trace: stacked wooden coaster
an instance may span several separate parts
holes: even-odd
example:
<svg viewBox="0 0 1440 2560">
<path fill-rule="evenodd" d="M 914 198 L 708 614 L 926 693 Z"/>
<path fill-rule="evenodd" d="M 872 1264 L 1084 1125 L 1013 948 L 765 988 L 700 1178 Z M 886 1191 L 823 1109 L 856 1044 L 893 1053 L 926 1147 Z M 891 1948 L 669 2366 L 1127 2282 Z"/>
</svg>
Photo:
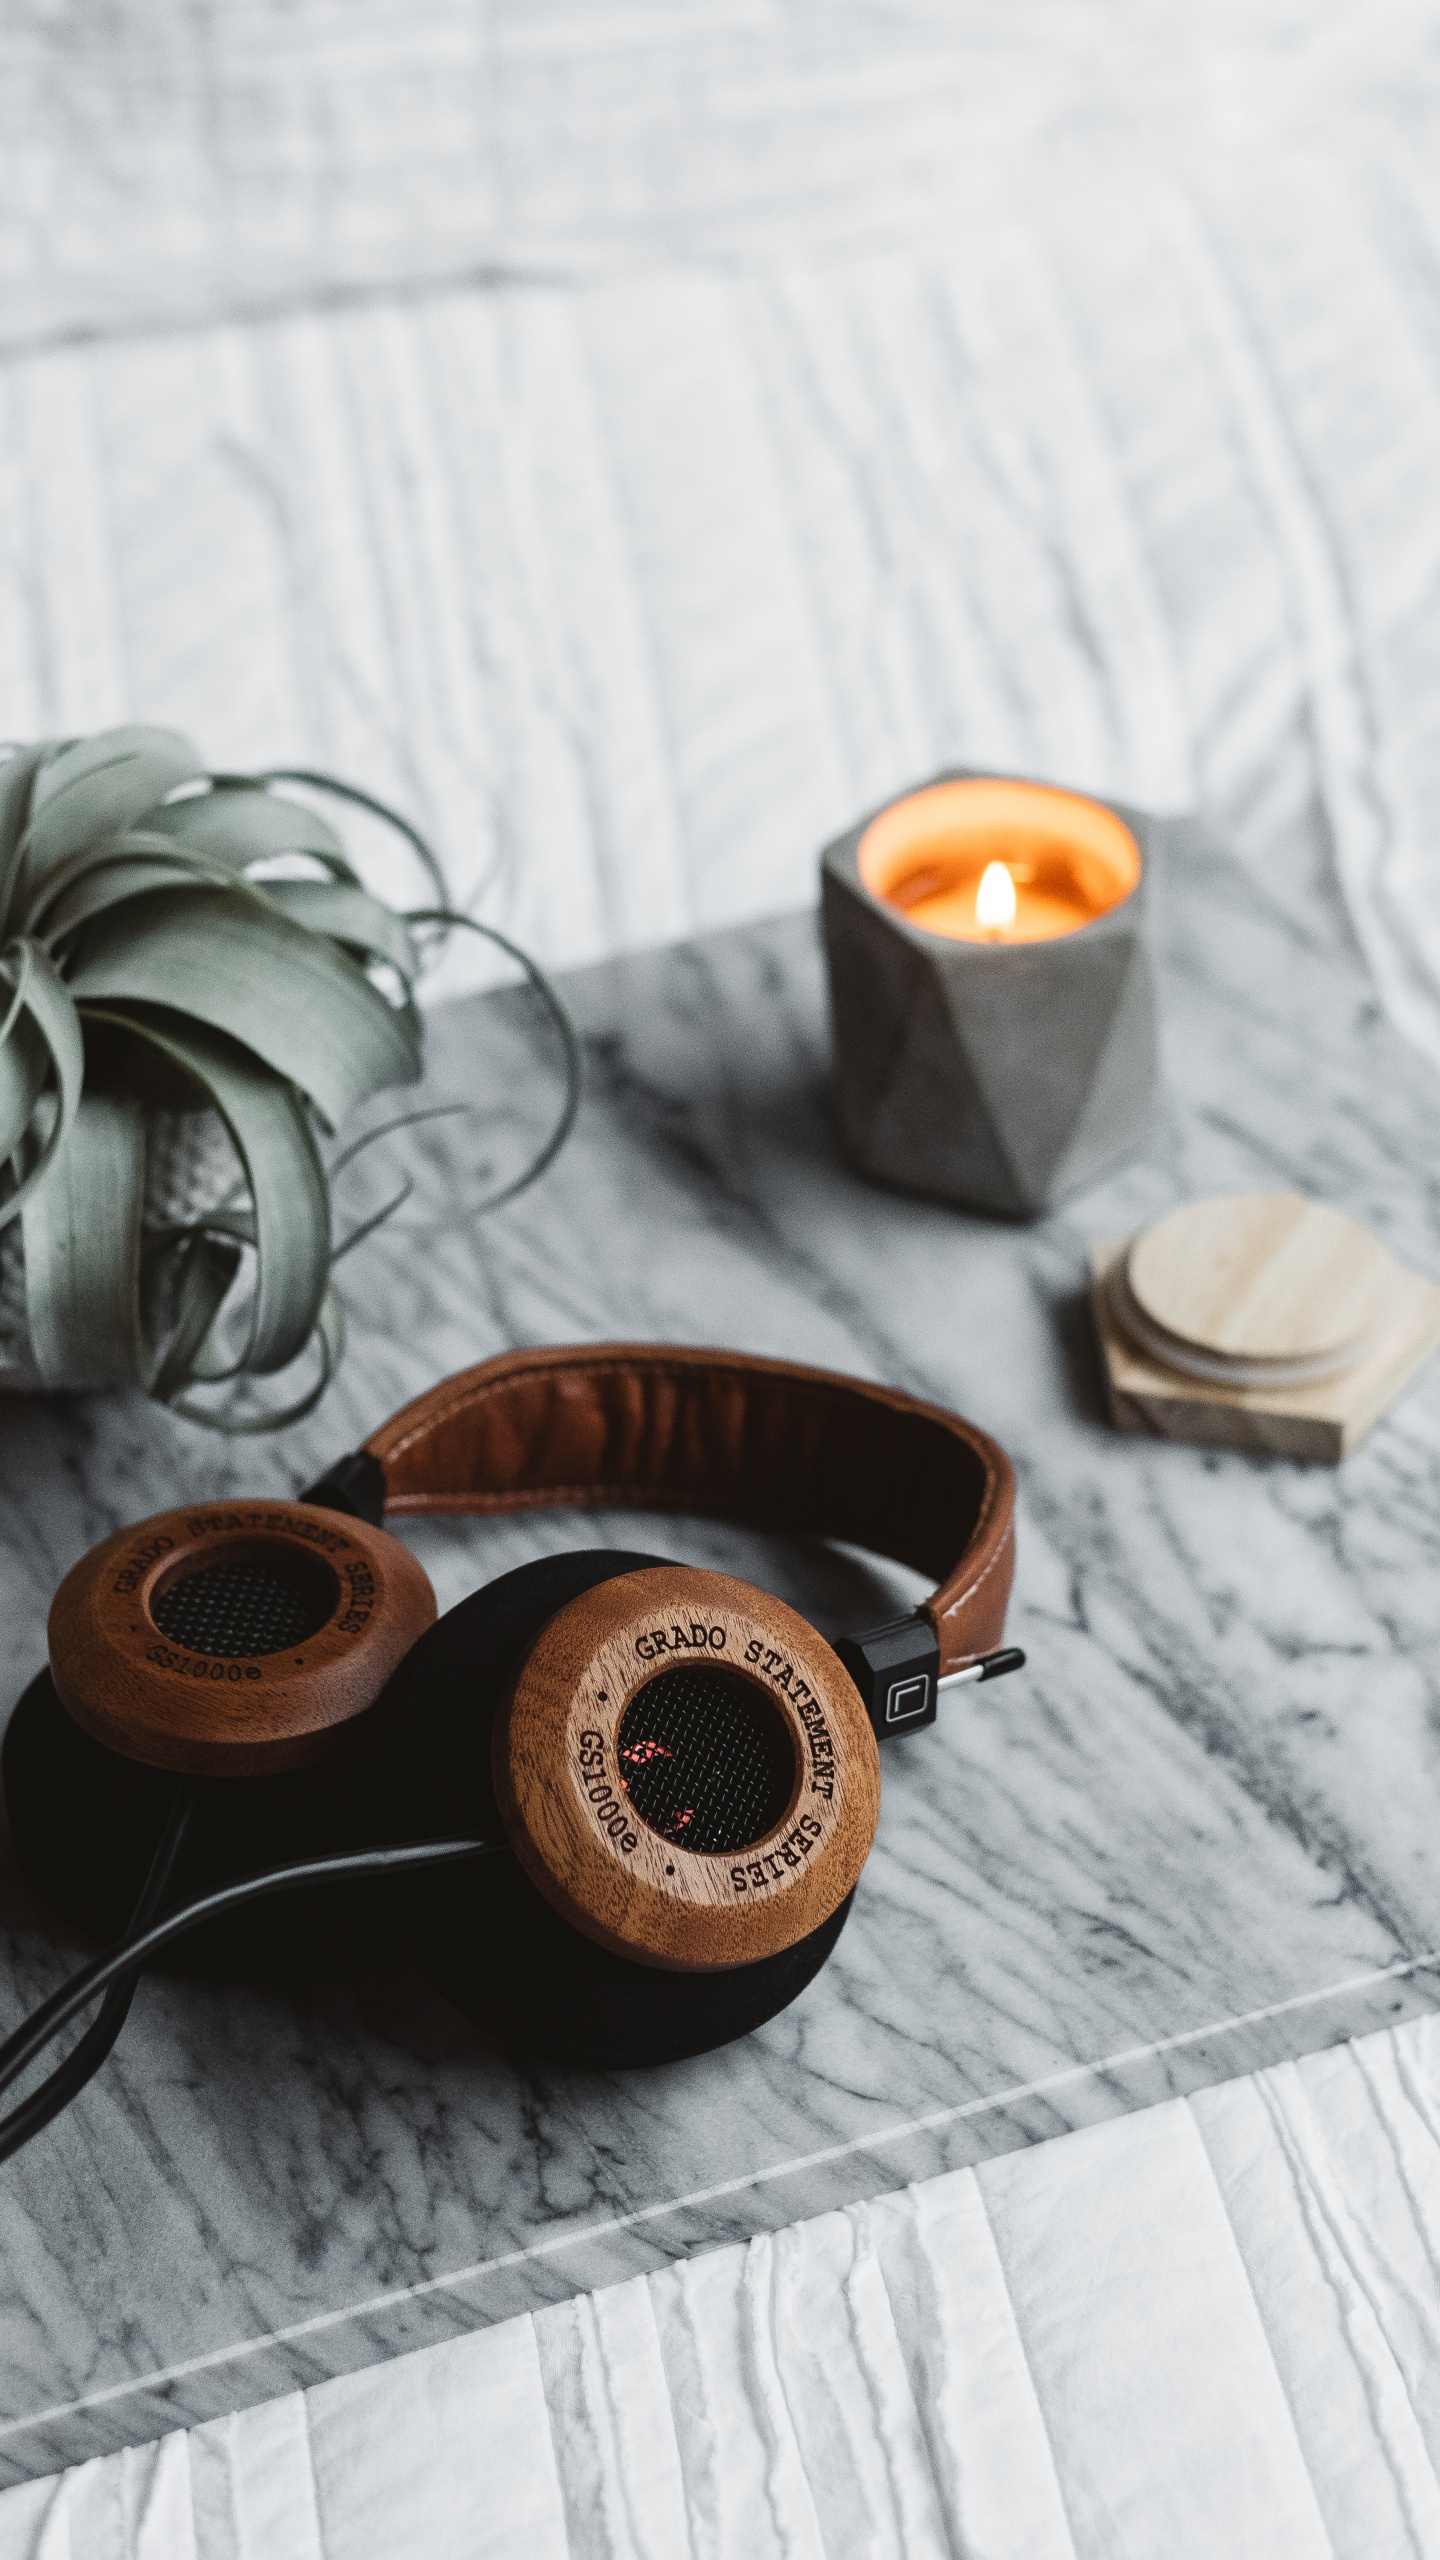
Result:
<svg viewBox="0 0 1440 2560">
<path fill-rule="evenodd" d="M 1350 1452 L 1440 1343 L 1440 1288 L 1403 1267 L 1365 1229 L 1332 1208 L 1288 1192 L 1207 1199 L 1176 1209 L 1133 1238 L 1092 1249 L 1092 1291 L 1113 1419 L 1118 1429 L 1293 1458 L 1336 1462 Z"/>
</svg>

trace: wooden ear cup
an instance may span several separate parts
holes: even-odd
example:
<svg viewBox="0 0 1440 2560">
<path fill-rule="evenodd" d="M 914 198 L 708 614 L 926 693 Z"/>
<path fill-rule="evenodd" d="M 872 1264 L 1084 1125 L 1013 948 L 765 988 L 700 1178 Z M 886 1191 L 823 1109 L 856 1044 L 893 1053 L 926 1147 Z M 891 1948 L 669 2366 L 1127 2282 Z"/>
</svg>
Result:
<svg viewBox="0 0 1440 2560">
<path fill-rule="evenodd" d="M 49 1618 L 50 1667 L 57 1695 L 77 1724 L 104 1747 L 156 1769 L 215 1777 L 259 1777 L 315 1765 L 346 1749 L 396 1666 L 435 1617 L 435 1598 L 423 1569 L 397 1539 L 363 1521 L 310 1504 L 226 1502 L 167 1512 L 109 1539 L 79 1562 L 60 1585 Z"/>
<path fill-rule="evenodd" d="M 581 1930 L 540 1888 L 517 1855 L 385 1888 L 394 1923 L 433 1982 L 471 2020 L 510 2049 L 598 2069 L 643 2066 L 686 2058 L 751 2032 L 787 2006 L 819 1971 L 840 1934 L 851 1906 L 846 1867 L 833 1860 L 827 1894 L 804 1901 L 782 1891 L 786 1928 L 777 1933 L 773 1913 L 739 1958 L 716 1970 L 688 1971 L 640 1958 Z M 407 1657 L 382 1704 L 383 1738 L 354 1775 L 370 1785 L 386 1838 L 420 1838 L 459 1828 L 499 1829 L 500 1809 L 495 1788 L 496 1732 L 504 1705 L 506 1730 L 521 1686 L 520 1669 L 546 1630 L 578 1600 L 606 1589 L 622 1594 L 638 1581 L 720 1581 L 773 1636 L 793 1624 L 808 1654 L 829 1654 L 815 1632 L 766 1596 L 720 1577 L 694 1577 L 653 1557 L 606 1550 L 548 1556 L 512 1572 L 445 1615 Z M 856 1697 L 852 1710 L 863 1726 L 853 1765 L 879 1783 L 873 1739 Z M 856 1842 L 874 1829 L 858 1789 L 846 1830 L 857 1872 Z M 824 1673 L 827 1699 L 838 1674 L 842 1701 L 850 1684 L 832 1655 Z M 646 1629 L 659 1622 L 641 1605 Z"/>
<path fill-rule="evenodd" d="M 495 1793 L 514 1849 L 537 1888 L 572 1925 L 604 1947 L 645 1964 L 691 1973 L 719 1971 L 773 1956 L 812 1934 L 852 1892 L 873 1841 L 881 1796 L 876 1740 L 856 1689 L 831 1647 L 786 1604 L 728 1576 L 668 1565 L 602 1583 L 554 1614 L 514 1670 L 494 1731 Z"/>
<path fill-rule="evenodd" d="M 177 1772 L 207 1778 L 171 1885 L 171 1901 L 184 1901 L 255 1870 L 374 1842 L 374 1805 L 356 1798 L 351 1775 L 368 1713 L 406 1649 L 436 1616 L 430 1583 L 410 1553 L 381 1530 L 316 1505 L 224 1503 L 164 1514 L 110 1540 L 77 1564 L 57 1594 L 50 1620 L 52 1668 L 32 1683 L 9 1720 L 2 1773 L 12 1841 L 20 1869 L 39 1898 L 86 1935 L 108 1940 L 126 1926 L 174 1800 Z M 361 1889 L 279 1896 L 182 1939 L 170 1960 L 183 1969 L 267 1972 L 354 1958 L 371 1908 Z"/>
</svg>

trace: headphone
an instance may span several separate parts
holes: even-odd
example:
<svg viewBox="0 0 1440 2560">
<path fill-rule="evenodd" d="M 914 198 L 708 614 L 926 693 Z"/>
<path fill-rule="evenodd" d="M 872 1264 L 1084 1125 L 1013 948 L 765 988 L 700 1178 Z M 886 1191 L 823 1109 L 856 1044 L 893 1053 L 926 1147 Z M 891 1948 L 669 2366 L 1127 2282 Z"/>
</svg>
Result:
<svg viewBox="0 0 1440 2560">
<path fill-rule="evenodd" d="M 16 1857 L 39 1898 L 112 1947 L 0 2047 L 3 2088 L 65 2022 L 104 1993 L 104 2007 L 79 2046 L 0 2128 L 0 2158 L 51 2117 L 111 2048 L 142 1962 L 185 1939 L 188 1962 L 227 1968 L 404 1944 L 461 2012 L 506 2045 L 585 2065 L 644 2065 L 701 2052 L 763 2024 L 811 1981 L 842 1930 L 879 1818 L 878 1742 L 932 1724 L 942 1688 L 1019 1667 L 1023 1654 L 999 1649 L 1014 1555 L 1014 1474 L 994 1440 L 941 1407 L 840 1375 L 721 1351 L 626 1345 L 510 1352 L 448 1379 L 406 1407 L 294 1501 L 227 1500 L 175 1508 L 109 1538 L 70 1570 L 49 1612 L 49 1663 L 17 1705 L 4 1742 L 3 1781 Z M 925 1571 L 938 1587 L 918 1609 L 831 1642 L 779 1598 L 729 1575 L 616 1549 L 549 1554 L 504 1575 L 438 1618 L 429 1579 L 384 1518 L 613 1505 L 703 1515 L 847 1541 Z"/>
</svg>

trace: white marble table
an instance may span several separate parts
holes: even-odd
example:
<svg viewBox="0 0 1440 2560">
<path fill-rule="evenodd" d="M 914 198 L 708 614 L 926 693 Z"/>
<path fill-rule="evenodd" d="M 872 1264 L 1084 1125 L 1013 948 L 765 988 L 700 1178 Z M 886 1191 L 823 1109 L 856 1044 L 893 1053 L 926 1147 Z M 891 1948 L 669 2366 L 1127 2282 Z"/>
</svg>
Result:
<svg viewBox="0 0 1440 2560">
<path fill-rule="evenodd" d="M 1440 1917 L 1436 1854 L 1440 1366 L 1339 1474 L 1115 1439 L 1102 1421 L 1082 1290 L 1087 1243 L 1194 1191 L 1297 1181 L 1370 1220 L 1400 1254 L 1440 1274 L 1432 1073 L 1387 1027 L 1323 886 L 1271 893 L 1187 837 L 1173 844 L 1161 904 L 1167 1097 L 1149 1154 L 1102 1190 L 1028 1232 L 995 1227 L 860 1186 L 838 1158 L 815 928 L 802 916 L 600 966 L 569 982 L 589 1056 L 589 1096 L 573 1147 L 541 1188 L 487 1225 L 434 1240 L 381 1239 L 346 1267 L 353 1347 L 323 1416 L 285 1439 L 235 1448 L 137 1405 L 15 1403 L 0 1412 L 3 1581 L 12 1696 L 40 1660 L 49 1593 L 84 1544 L 192 1489 L 293 1485 L 432 1377 L 512 1341 L 649 1336 L 718 1341 L 860 1370 L 954 1402 L 1005 1439 L 1021 1473 L 1020 1559 L 1012 1626 L 1031 1666 L 889 1753 L 879 1843 L 836 1958 L 796 2008 L 746 2044 L 673 2070 L 614 2078 L 514 2068 L 404 1970 L 270 1989 L 150 1982 L 104 2078 L 5 2175 L 2 2476 L 17 2479 L 684 2255 L 1310 2049 L 1430 2005 Z M 768 1547 L 732 1531 L 617 1518 L 608 1534 L 765 1576 L 827 1624 L 875 1614 L 880 1575 L 861 1559 Z M 540 1111 L 542 1046 L 517 998 L 474 999 L 435 1018 L 436 1081 L 483 1092 L 506 1074 Z M 416 1531 L 444 1603 L 543 1545 L 589 1541 L 591 1524 L 571 1518 Z M 75 1957 L 4 1865 L 5 2015 L 45 1990 Z M 475 1155 L 474 1133 L 429 1132 L 438 1181 Z"/>
</svg>

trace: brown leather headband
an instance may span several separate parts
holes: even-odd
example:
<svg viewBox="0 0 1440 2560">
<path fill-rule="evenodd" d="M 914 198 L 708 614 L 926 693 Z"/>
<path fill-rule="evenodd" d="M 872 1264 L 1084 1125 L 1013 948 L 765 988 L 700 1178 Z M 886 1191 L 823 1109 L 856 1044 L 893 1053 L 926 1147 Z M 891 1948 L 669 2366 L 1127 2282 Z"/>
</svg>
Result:
<svg viewBox="0 0 1440 2560">
<path fill-rule="evenodd" d="M 938 1587 L 924 1608 L 939 1637 L 941 1676 L 999 1645 L 1013 1570 L 1014 1473 L 999 1444 L 958 1416 L 899 1392 L 827 1372 L 724 1351 L 632 1344 L 523 1350 L 499 1356 L 444 1381 L 387 1421 L 365 1444 L 385 1469 L 388 1509 L 397 1513 L 508 1513 L 553 1506 L 621 1506 L 723 1517 L 782 1532 L 819 1534 L 858 1545 L 935 1576 Z"/>
</svg>

